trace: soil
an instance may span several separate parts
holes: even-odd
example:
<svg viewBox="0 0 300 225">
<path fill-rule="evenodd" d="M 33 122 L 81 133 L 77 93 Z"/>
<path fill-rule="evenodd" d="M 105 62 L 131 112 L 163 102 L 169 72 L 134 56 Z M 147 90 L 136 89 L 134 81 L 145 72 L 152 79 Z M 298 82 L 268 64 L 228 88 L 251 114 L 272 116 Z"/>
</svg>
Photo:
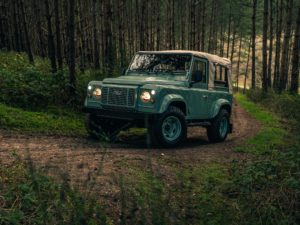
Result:
<svg viewBox="0 0 300 225">
<path fill-rule="evenodd" d="M 131 135 L 126 133 L 121 136 L 119 141 L 112 144 L 104 143 L 100 143 L 87 137 L 68 137 L 18 134 L 6 131 L 0 130 L 0 166 L 8 166 L 18 158 L 23 161 L 32 161 L 36 167 L 58 179 L 66 176 L 72 187 L 87 194 L 92 193 L 108 211 L 113 217 L 120 215 L 120 195 L 119 174 L 123 174 L 126 179 L 127 170 L 125 165 L 133 165 L 141 167 L 147 167 L 150 163 L 153 170 L 159 172 L 167 182 L 172 183 L 174 175 L 171 173 L 170 164 L 185 167 L 190 167 L 196 164 L 201 164 L 213 162 L 225 163 L 229 163 L 233 160 L 248 160 L 249 154 L 235 152 L 234 148 L 243 144 L 245 140 L 254 136 L 260 129 L 260 124 L 254 119 L 243 109 L 236 104 L 233 111 L 232 119 L 234 126 L 232 134 L 229 134 L 225 142 L 221 143 L 209 143 L 205 128 L 193 127 L 188 129 L 188 138 L 186 142 L 174 149 L 148 149 L 146 135 Z"/>
</svg>

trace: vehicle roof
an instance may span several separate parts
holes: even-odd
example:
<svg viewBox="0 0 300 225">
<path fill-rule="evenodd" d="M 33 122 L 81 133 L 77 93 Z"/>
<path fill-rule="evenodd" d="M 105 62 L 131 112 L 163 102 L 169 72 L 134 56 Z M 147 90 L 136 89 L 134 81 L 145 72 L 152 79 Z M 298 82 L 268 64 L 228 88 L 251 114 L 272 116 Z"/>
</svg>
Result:
<svg viewBox="0 0 300 225">
<path fill-rule="evenodd" d="M 205 58 L 211 62 L 219 64 L 224 66 L 229 67 L 231 66 L 231 62 L 229 59 L 225 58 L 219 56 L 204 52 L 187 50 L 166 50 L 162 51 L 139 51 L 139 53 L 150 54 L 190 54 L 198 57 Z"/>
</svg>

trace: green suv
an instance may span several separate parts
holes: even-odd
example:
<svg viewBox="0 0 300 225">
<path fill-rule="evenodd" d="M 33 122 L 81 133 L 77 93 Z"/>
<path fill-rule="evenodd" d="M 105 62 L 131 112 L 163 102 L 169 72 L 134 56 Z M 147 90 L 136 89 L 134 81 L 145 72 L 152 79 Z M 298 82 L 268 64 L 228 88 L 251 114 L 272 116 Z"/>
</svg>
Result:
<svg viewBox="0 0 300 225">
<path fill-rule="evenodd" d="M 99 138 L 103 135 L 113 139 L 120 131 L 134 126 L 141 127 L 147 127 L 151 138 L 151 142 L 166 147 L 175 147 L 186 139 L 188 126 L 202 126 L 207 128 L 208 139 L 212 142 L 220 142 L 225 140 L 227 136 L 232 130 L 232 126 L 230 118 L 232 107 L 231 63 L 229 59 L 206 53 L 194 51 L 141 51 L 136 54 L 129 67 L 122 76 L 115 78 L 107 78 L 102 81 L 92 81 L 88 84 L 87 95 L 84 105 L 84 110 L 87 114 L 86 125 L 87 130 L 91 136 Z"/>
</svg>

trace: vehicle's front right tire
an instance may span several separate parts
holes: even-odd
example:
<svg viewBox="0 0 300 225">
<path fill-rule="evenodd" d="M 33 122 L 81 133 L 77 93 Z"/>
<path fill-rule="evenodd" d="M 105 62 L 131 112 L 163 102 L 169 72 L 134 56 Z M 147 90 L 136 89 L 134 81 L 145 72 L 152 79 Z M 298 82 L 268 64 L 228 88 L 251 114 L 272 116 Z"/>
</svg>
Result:
<svg viewBox="0 0 300 225">
<path fill-rule="evenodd" d="M 172 106 L 170 106 L 167 111 L 160 115 L 155 118 L 150 125 L 150 132 L 152 143 L 165 147 L 169 148 L 177 146 L 185 140 L 187 135 L 187 125 L 184 114 L 179 108 Z"/>
</svg>

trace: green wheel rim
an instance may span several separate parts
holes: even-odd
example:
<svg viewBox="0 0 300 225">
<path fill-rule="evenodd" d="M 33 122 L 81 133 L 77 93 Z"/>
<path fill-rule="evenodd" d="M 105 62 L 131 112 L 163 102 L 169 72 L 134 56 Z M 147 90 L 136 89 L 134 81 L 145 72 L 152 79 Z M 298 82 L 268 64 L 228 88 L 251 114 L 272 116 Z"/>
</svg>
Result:
<svg viewBox="0 0 300 225">
<path fill-rule="evenodd" d="M 228 129 L 228 121 L 226 117 L 223 117 L 220 122 L 219 131 L 221 137 L 224 138 L 226 136 Z"/>
<path fill-rule="evenodd" d="M 166 140 L 171 142 L 179 138 L 180 135 L 182 131 L 182 128 L 180 120 L 177 117 L 173 116 L 169 116 L 164 119 L 162 126 L 162 132 L 163 136 Z"/>
</svg>

